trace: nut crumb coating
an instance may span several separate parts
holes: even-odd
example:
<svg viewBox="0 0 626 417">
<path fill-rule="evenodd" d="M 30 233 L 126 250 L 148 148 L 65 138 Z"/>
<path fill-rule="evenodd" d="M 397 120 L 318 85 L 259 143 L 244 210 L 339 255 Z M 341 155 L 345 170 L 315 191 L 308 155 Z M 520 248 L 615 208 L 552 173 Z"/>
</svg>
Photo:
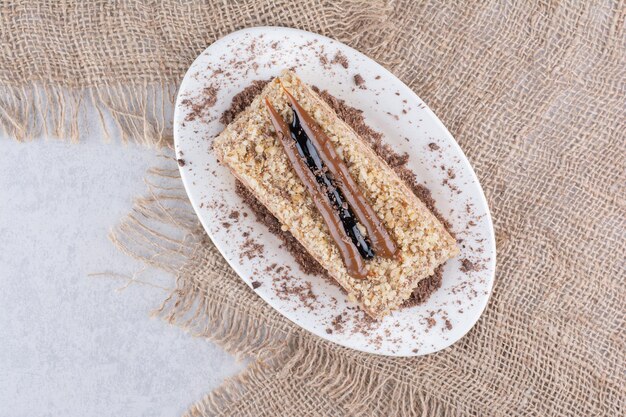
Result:
<svg viewBox="0 0 626 417">
<path fill-rule="evenodd" d="M 411 294 L 418 282 L 434 273 L 435 268 L 459 253 L 455 240 L 435 217 L 394 172 L 317 94 L 291 71 L 284 71 L 279 77 L 268 84 L 247 109 L 240 113 L 214 141 L 213 148 L 218 158 L 256 197 L 330 274 L 348 293 L 349 299 L 358 302 L 362 309 L 373 318 L 381 318 L 400 306 Z M 322 128 L 332 142 L 338 154 L 345 162 L 351 175 L 397 244 L 400 254 L 399 259 L 389 259 L 378 256 L 367 262 L 368 276 L 365 280 L 355 279 L 348 274 L 337 247 L 305 187 L 295 173 L 275 132 L 264 102 L 267 97 L 284 119 L 289 122 L 292 116 L 288 100 L 280 84 L 287 89 Z"/>
</svg>

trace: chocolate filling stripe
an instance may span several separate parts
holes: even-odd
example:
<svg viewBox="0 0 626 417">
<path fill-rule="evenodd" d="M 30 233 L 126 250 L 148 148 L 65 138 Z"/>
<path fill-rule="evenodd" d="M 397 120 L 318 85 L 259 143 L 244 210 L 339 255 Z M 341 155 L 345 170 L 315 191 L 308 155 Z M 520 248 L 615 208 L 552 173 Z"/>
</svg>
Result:
<svg viewBox="0 0 626 417">
<path fill-rule="evenodd" d="M 336 179 L 329 171 L 323 162 L 318 151 L 303 129 L 298 116 L 292 108 L 293 117 L 293 121 L 290 127 L 292 139 L 296 142 L 296 147 L 299 153 L 315 176 L 318 183 L 325 192 L 333 207 L 338 213 L 346 233 L 350 238 L 363 258 L 368 259 L 372 259 L 375 254 L 371 247 L 369 240 L 365 237 L 358 225 L 358 220 L 347 201 L 342 191 L 336 184 Z"/>
<path fill-rule="evenodd" d="M 317 209 L 321 215 L 330 232 L 331 236 L 336 243 L 349 275 L 355 278 L 362 279 L 367 276 L 367 270 L 363 259 L 357 249 L 341 231 L 343 227 L 341 220 L 337 211 L 333 209 L 328 198 L 321 191 L 316 178 L 296 149 L 296 142 L 291 139 L 291 132 L 289 126 L 275 109 L 267 97 L 265 103 L 270 115 L 271 120 L 287 156 L 296 173 L 307 189 L 310 194 Z"/>
<path fill-rule="evenodd" d="M 334 178 L 338 180 L 340 190 L 347 200 L 350 208 L 355 212 L 359 221 L 365 226 L 374 251 L 378 255 L 387 258 L 394 258 L 397 253 L 397 246 L 375 212 L 367 199 L 360 191 L 358 186 L 351 176 L 347 167 L 334 148 L 331 141 L 314 119 L 304 110 L 290 93 L 283 87 L 284 91 L 290 102 L 297 116 L 294 121 L 298 120 L 316 152 L 319 156 Z"/>
</svg>

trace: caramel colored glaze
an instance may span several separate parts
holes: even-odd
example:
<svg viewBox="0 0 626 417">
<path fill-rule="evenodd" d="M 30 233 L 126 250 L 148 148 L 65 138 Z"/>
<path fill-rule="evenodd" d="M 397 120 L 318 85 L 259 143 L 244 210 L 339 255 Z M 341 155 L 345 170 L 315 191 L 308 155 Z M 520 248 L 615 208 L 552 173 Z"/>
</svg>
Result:
<svg viewBox="0 0 626 417">
<path fill-rule="evenodd" d="M 305 186 L 310 194 L 316 207 L 328 228 L 331 235 L 338 248 L 347 270 L 348 274 L 354 278 L 363 279 L 367 277 L 367 270 L 364 261 L 355 246 L 350 241 L 348 237 L 342 235 L 343 227 L 337 213 L 331 206 L 327 198 L 320 190 L 314 175 L 306 165 L 296 150 L 296 144 L 291 138 L 289 126 L 275 109 L 267 97 L 265 103 L 270 115 L 271 120 L 278 137 L 293 168 L 297 175 Z"/>
<path fill-rule="evenodd" d="M 283 88 L 307 135 L 318 151 L 324 163 L 332 174 L 339 180 L 339 187 L 359 220 L 365 227 L 375 253 L 385 258 L 394 258 L 397 253 L 397 246 L 364 195 L 360 191 L 358 186 L 351 176 L 346 165 L 337 153 L 328 137 L 314 119 L 302 108 L 291 94 L 283 86 Z"/>
</svg>

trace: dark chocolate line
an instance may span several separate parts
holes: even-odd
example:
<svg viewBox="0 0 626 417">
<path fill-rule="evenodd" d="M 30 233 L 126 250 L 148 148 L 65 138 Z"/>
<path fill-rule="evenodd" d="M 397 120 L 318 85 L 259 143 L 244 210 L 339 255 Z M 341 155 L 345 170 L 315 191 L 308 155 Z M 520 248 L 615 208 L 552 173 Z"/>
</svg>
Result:
<svg viewBox="0 0 626 417">
<path fill-rule="evenodd" d="M 364 279 L 367 275 L 367 270 L 363 259 L 360 255 L 357 249 L 341 231 L 343 228 L 337 211 L 333 209 L 328 199 L 322 192 L 314 175 L 300 156 L 296 148 L 296 142 L 291 139 L 291 132 L 288 125 L 275 109 L 267 97 L 265 101 L 273 126 L 289 160 L 296 173 L 307 189 L 310 194 L 317 209 L 320 213 L 329 230 L 331 236 L 336 243 L 349 275 L 358 279 Z"/>
<path fill-rule="evenodd" d="M 325 165 L 333 176 L 338 180 L 339 187 L 345 196 L 351 209 L 355 212 L 359 220 L 365 227 L 375 253 L 386 258 L 394 258 L 397 253 L 397 246 L 367 199 L 361 192 L 357 184 L 351 176 L 347 167 L 334 148 L 331 141 L 314 119 L 304 110 L 290 93 L 283 87 L 284 91 L 297 115 L 306 135 L 317 150 Z"/>
<path fill-rule="evenodd" d="M 293 121 L 290 127 L 292 139 L 296 142 L 296 147 L 299 153 L 315 176 L 317 181 L 322 187 L 329 199 L 333 207 L 338 213 L 345 232 L 350 238 L 364 259 L 372 259 L 375 254 L 370 245 L 369 241 L 362 233 L 358 226 L 358 220 L 347 201 L 342 191 L 336 184 L 336 180 L 326 167 L 321 158 L 316 148 L 304 131 L 300 123 L 298 115 L 293 111 Z"/>
</svg>

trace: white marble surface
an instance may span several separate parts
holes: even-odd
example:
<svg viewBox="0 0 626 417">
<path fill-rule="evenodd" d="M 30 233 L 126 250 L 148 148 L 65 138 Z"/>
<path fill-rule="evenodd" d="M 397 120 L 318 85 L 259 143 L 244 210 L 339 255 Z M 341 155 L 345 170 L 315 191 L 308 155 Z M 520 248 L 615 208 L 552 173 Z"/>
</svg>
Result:
<svg viewBox="0 0 626 417">
<path fill-rule="evenodd" d="M 139 269 L 139 264 L 118 252 L 107 239 L 108 230 L 130 209 L 134 197 L 145 190 L 142 178 L 147 168 L 159 163 L 156 151 L 130 145 L 106 144 L 94 136 L 76 145 L 55 141 L 39 141 L 21 144 L 0 136 L 0 417 L 71 416 L 178 416 L 206 393 L 243 367 L 218 347 L 206 341 L 193 338 L 178 329 L 148 315 L 162 301 L 165 291 L 151 287 L 134 285 L 120 292 L 125 282 L 87 276 L 94 272 L 108 271 L 127 272 Z M 162 273 L 161 280 L 167 283 L 170 279 Z"/>
</svg>

